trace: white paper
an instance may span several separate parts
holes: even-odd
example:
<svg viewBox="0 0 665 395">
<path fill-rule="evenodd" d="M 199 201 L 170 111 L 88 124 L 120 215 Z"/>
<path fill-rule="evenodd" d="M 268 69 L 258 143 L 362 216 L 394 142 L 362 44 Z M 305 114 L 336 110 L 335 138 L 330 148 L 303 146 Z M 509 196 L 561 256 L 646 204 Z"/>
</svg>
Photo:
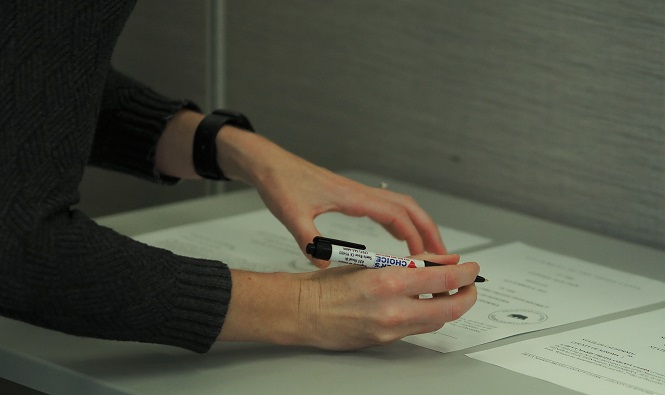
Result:
<svg viewBox="0 0 665 395">
<path fill-rule="evenodd" d="M 554 383 L 567 388 L 589 394 L 616 395 L 647 394 L 665 394 L 665 308 L 649 312 L 582 328 L 544 337 L 533 339 L 467 355 L 473 358 Z"/>
<path fill-rule="evenodd" d="M 317 270 L 301 252 L 292 236 L 286 228 L 266 209 L 230 217 L 194 223 L 136 236 L 135 239 L 151 245 L 168 249 L 178 254 L 194 257 L 221 260 L 233 268 L 264 272 L 298 272 Z M 367 218 L 355 218 L 336 213 L 326 213 L 316 218 L 315 223 L 322 235 L 363 244 L 371 251 L 400 256 L 408 256 L 408 249 L 405 242 L 398 241 L 380 226 Z M 447 227 L 438 227 L 449 251 L 454 251 L 487 243 L 489 239 Z"/>
<path fill-rule="evenodd" d="M 478 296 L 476 304 L 462 318 L 446 324 L 442 329 L 431 333 L 407 337 L 405 341 L 442 352 L 455 351 L 518 334 L 547 328 L 651 304 L 665 300 L 665 283 L 644 277 L 616 270 L 570 257 L 546 251 L 517 242 L 487 249 L 462 256 L 462 261 L 477 261 L 481 267 L 481 273 L 490 282 L 477 284 Z"/>
<path fill-rule="evenodd" d="M 490 279 L 487 283 L 478 284 L 478 303 L 461 318 L 432 333 L 406 337 L 405 341 L 442 352 L 455 351 L 517 334 L 546 328 L 637 307 L 664 300 L 664 283 L 517 243 L 513 243 L 461 256 L 463 261 L 475 260 L 480 263 L 482 275 Z M 233 268 L 265 272 L 299 272 L 317 270 L 298 248 L 293 238 L 283 225 L 266 210 L 260 210 L 251 213 L 185 225 L 137 236 L 137 240 L 187 256 L 222 260 Z M 368 250 L 396 255 L 408 255 L 406 243 L 393 239 L 383 228 L 366 218 L 354 218 L 335 213 L 328 213 L 316 218 L 316 225 L 323 235 L 365 244 Z M 489 239 L 445 227 L 438 227 L 448 248 L 452 251 L 488 243 Z"/>
</svg>

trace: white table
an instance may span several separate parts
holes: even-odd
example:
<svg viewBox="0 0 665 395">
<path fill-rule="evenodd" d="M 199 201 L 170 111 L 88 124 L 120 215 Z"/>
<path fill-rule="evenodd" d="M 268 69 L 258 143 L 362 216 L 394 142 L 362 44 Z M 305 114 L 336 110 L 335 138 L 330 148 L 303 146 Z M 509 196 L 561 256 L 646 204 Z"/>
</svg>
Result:
<svg viewBox="0 0 665 395">
<path fill-rule="evenodd" d="M 443 354 L 403 342 L 388 346 L 352 352 L 330 352 L 313 349 L 245 343 L 215 345 L 209 353 L 200 355 L 166 346 L 78 338 L 0 317 L 0 377 L 49 393 L 75 394 L 233 394 L 352 394 L 455 393 L 478 394 L 574 394 L 570 390 L 466 357 L 466 353 L 600 322 L 665 306 L 660 303 L 642 308 L 510 338 L 457 352 Z M 441 224 L 491 238 L 494 245 L 520 240 L 532 245 L 622 270 L 665 281 L 665 252 L 586 232 L 416 187 L 384 177 L 355 172 L 345 172 L 350 177 L 370 185 L 378 186 L 382 180 L 393 190 L 410 194 Z M 251 189 L 226 194 L 101 218 L 99 222 L 129 236 L 173 226 L 246 212 L 263 207 L 258 195 Z"/>
</svg>

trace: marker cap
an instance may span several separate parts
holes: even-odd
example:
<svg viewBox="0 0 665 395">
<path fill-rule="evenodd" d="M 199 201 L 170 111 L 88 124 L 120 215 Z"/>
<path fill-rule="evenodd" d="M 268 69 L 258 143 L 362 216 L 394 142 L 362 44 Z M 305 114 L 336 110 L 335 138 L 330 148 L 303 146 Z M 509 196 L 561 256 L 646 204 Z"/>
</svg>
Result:
<svg viewBox="0 0 665 395">
<path fill-rule="evenodd" d="M 329 260 L 332 254 L 332 243 L 318 241 L 314 243 L 308 243 L 306 247 L 306 253 L 311 255 L 314 258 L 324 260 Z"/>
</svg>

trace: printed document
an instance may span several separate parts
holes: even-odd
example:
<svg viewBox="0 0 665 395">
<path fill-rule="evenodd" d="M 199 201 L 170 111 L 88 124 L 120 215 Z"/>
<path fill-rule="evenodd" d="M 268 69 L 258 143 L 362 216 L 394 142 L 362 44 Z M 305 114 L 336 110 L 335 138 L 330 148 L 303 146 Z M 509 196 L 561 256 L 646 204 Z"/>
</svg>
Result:
<svg viewBox="0 0 665 395">
<path fill-rule="evenodd" d="M 540 338 L 528 340 L 467 355 L 473 358 L 550 382 L 570 389 L 588 394 L 609 395 L 625 395 L 638 394 L 642 395 L 665 394 L 665 308 Z"/>
<path fill-rule="evenodd" d="M 179 254 L 193 257 L 220 260 L 226 263 L 232 268 L 264 272 L 299 272 L 317 270 L 301 252 L 292 236 L 280 222 L 266 209 L 224 218 L 194 223 L 149 233 L 134 237 L 139 241 L 158 247 L 164 248 Z M 400 256 L 408 256 L 408 249 L 405 243 L 395 239 L 379 225 L 367 218 L 358 218 L 346 216 L 339 213 L 326 213 L 316 218 L 315 224 L 323 236 L 364 244 L 371 251 Z M 439 230 L 449 250 L 453 251 L 489 243 L 489 239 L 451 228 L 439 226 Z"/>
<path fill-rule="evenodd" d="M 481 267 L 481 275 L 488 278 L 489 282 L 477 284 L 478 299 L 474 307 L 461 318 L 432 333 L 406 337 L 405 341 L 442 352 L 455 351 L 522 333 L 538 330 L 646 305 L 665 300 L 665 283 L 539 249 L 518 242 L 462 255 L 461 261 L 477 261 Z M 223 261 L 233 268 L 264 272 L 299 272 L 317 270 L 300 251 L 291 235 L 280 222 L 265 209 L 235 216 L 185 225 L 137 236 L 137 240 L 184 255 Z M 318 217 L 315 222 L 323 236 L 365 244 L 368 250 L 400 256 L 408 255 L 406 244 L 395 240 L 379 225 L 366 218 L 355 218 L 336 213 L 328 213 Z M 438 227 L 448 248 L 453 251 L 488 243 L 489 239 L 450 228 Z"/>
<path fill-rule="evenodd" d="M 462 261 L 477 261 L 481 267 L 481 275 L 488 278 L 490 282 L 477 284 L 478 298 L 472 309 L 459 319 L 449 323 L 439 330 L 431 333 L 407 337 L 405 341 L 442 352 L 454 351 L 489 342 L 518 334 L 547 328 L 665 301 L 665 283 L 530 246 L 520 242 L 516 242 L 463 255 Z"/>
</svg>

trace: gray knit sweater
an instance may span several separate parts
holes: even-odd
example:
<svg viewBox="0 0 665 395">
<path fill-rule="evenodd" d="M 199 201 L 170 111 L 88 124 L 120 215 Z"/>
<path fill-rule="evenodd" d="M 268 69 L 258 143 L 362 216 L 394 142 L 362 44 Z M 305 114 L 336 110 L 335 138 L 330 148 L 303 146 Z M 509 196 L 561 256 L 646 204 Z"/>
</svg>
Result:
<svg viewBox="0 0 665 395">
<path fill-rule="evenodd" d="M 183 106 L 196 107 L 187 101 L 167 99 L 111 69 L 110 58 L 117 39 L 135 1 L 59 0 L 51 1 L 0 0 L 0 197 L 0 315 L 76 335 L 112 339 L 168 344 L 200 352 L 207 351 L 220 331 L 229 303 L 231 287 L 230 272 L 224 263 L 178 256 L 164 250 L 146 246 L 99 225 L 71 207 L 78 202 L 78 186 L 87 163 L 122 171 L 160 182 L 171 183 L 175 180 L 154 173 L 154 148 L 168 118 Z"/>
</svg>

